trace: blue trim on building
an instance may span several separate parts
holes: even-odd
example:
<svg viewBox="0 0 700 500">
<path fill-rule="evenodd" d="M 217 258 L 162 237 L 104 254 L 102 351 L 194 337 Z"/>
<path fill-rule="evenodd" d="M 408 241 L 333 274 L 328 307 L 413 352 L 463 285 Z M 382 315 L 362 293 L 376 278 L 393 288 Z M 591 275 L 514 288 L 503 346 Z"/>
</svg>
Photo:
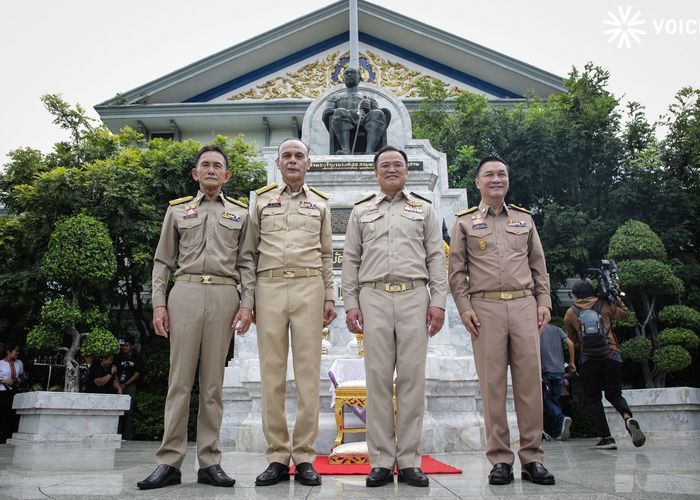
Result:
<svg viewBox="0 0 700 500">
<path fill-rule="evenodd" d="M 307 58 L 315 54 L 336 46 L 341 43 L 349 41 L 349 32 L 345 32 L 322 41 L 257 69 L 239 77 L 219 85 L 209 90 L 194 96 L 184 101 L 186 103 L 207 102 L 218 97 Z M 417 64 L 482 91 L 500 98 L 524 98 L 522 96 L 450 67 L 365 33 L 359 32 L 359 41 Z"/>
<path fill-rule="evenodd" d="M 345 32 L 317 43 L 283 58 L 266 65 L 232 80 L 219 85 L 209 90 L 194 96 L 184 101 L 185 103 L 200 102 L 207 102 L 222 95 L 282 69 L 287 66 L 298 62 L 320 52 L 336 46 L 341 43 L 349 41 L 349 32 Z"/>
<path fill-rule="evenodd" d="M 359 41 L 367 44 L 417 64 L 482 91 L 500 98 L 524 98 L 522 96 L 492 84 L 473 76 L 432 60 L 421 55 L 385 41 L 368 34 L 361 32 L 359 34 Z"/>
</svg>

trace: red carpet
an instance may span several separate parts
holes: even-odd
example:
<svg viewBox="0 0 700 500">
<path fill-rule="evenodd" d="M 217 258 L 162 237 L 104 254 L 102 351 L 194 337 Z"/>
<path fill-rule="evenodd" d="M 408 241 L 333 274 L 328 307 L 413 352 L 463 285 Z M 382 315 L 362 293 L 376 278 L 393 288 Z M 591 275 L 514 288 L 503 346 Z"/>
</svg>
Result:
<svg viewBox="0 0 700 500">
<path fill-rule="evenodd" d="M 328 456 L 317 456 L 313 465 L 317 472 L 322 475 L 365 475 L 369 473 L 371 466 L 368 464 L 328 464 Z M 425 474 L 461 474 L 462 470 L 458 469 L 433 458 L 428 455 L 423 455 L 422 458 L 421 468 Z M 294 473 L 294 466 L 289 471 Z"/>
</svg>

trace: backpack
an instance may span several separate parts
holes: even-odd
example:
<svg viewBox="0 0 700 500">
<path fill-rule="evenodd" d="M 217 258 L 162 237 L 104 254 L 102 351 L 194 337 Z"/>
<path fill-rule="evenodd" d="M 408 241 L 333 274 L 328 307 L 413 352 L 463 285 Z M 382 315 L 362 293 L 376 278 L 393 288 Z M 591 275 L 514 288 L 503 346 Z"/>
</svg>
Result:
<svg viewBox="0 0 700 500">
<path fill-rule="evenodd" d="M 603 319 L 600 313 L 601 309 L 601 304 L 599 300 L 592 309 L 581 309 L 575 306 L 573 308 L 579 320 L 579 343 L 582 355 L 589 359 L 606 359 L 610 354 L 610 348 L 608 344 L 607 333 Z"/>
</svg>

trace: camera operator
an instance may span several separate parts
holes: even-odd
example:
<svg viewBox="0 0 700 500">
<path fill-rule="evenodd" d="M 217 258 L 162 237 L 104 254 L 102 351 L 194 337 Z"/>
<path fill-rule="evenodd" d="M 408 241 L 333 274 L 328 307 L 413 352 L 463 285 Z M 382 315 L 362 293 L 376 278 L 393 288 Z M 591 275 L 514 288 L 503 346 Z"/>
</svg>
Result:
<svg viewBox="0 0 700 500">
<path fill-rule="evenodd" d="M 12 408 L 14 395 L 24 377 L 23 363 L 18 358 L 20 351 L 18 343 L 14 342 L 9 342 L 1 354 L 0 365 L 0 443 L 5 443 L 11 436 L 14 431 L 16 420 L 16 415 Z"/>
<path fill-rule="evenodd" d="M 636 447 L 643 446 L 645 437 L 622 394 L 622 361 L 617 340 L 612 330 L 612 320 L 625 320 L 629 315 L 629 311 L 620 298 L 615 286 L 610 287 L 609 275 L 605 266 L 601 272 L 601 282 L 605 282 L 599 297 L 589 281 L 579 281 L 571 289 L 576 301 L 566 312 L 564 322 L 569 338 L 578 345 L 580 350 L 579 373 L 583 382 L 585 406 L 591 416 L 595 430 L 601 439 L 595 446 L 598 449 L 617 449 L 615 441 L 611 435 L 602 404 L 601 391 L 605 392 L 605 397 L 621 415 Z M 596 342 L 598 335 L 600 342 Z"/>
</svg>

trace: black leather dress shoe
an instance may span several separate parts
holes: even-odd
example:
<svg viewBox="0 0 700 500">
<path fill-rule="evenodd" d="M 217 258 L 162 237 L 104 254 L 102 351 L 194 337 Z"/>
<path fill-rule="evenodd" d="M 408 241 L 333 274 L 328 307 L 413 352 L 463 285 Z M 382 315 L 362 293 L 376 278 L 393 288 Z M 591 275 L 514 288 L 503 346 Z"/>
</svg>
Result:
<svg viewBox="0 0 700 500">
<path fill-rule="evenodd" d="M 404 482 L 412 486 L 421 487 L 425 487 L 429 486 L 429 480 L 427 476 L 423 473 L 421 469 L 416 467 L 417 468 L 405 468 L 399 470 L 398 479 L 399 482 Z"/>
<path fill-rule="evenodd" d="M 366 478 L 366 487 L 376 487 L 385 485 L 393 481 L 393 472 L 391 469 L 380 467 L 372 468 L 370 472 Z"/>
<path fill-rule="evenodd" d="M 321 485 L 321 477 L 316 471 L 311 463 L 307 462 L 304 462 L 296 465 L 295 471 L 294 480 L 299 482 L 304 485 L 308 485 L 313 486 Z"/>
<path fill-rule="evenodd" d="M 491 471 L 488 476 L 489 484 L 494 485 L 505 485 L 509 484 L 514 480 L 514 476 L 512 470 L 512 465 L 507 463 L 498 463 L 493 466 Z"/>
<path fill-rule="evenodd" d="M 214 486 L 225 487 L 230 487 L 234 486 L 236 481 L 225 473 L 221 466 L 217 464 L 208 467 L 199 469 L 197 476 L 197 482 L 200 483 L 210 484 Z"/>
<path fill-rule="evenodd" d="M 271 462 L 268 467 L 264 472 L 257 476 L 255 483 L 256 486 L 267 486 L 276 484 L 281 481 L 289 481 L 289 466 L 276 462 Z"/>
<path fill-rule="evenodd" d="M 533 483 L 543 485 L 555 485 L 555 479 L 553 475 L 547 471 L 547 470 L 540 462 L 532 462 L 522 466 L 521 478 L 532 482 Z"/>
<path fill-rule="evenodd" d="M 165 464 L 160 464 L 152 474 L 145 479 L 137 483 L 137 487 L 142 490 L 149 489 L 155 489 L 167 486 L 181 484 L 181 473 L 179 469 Z"/>
</svg>

